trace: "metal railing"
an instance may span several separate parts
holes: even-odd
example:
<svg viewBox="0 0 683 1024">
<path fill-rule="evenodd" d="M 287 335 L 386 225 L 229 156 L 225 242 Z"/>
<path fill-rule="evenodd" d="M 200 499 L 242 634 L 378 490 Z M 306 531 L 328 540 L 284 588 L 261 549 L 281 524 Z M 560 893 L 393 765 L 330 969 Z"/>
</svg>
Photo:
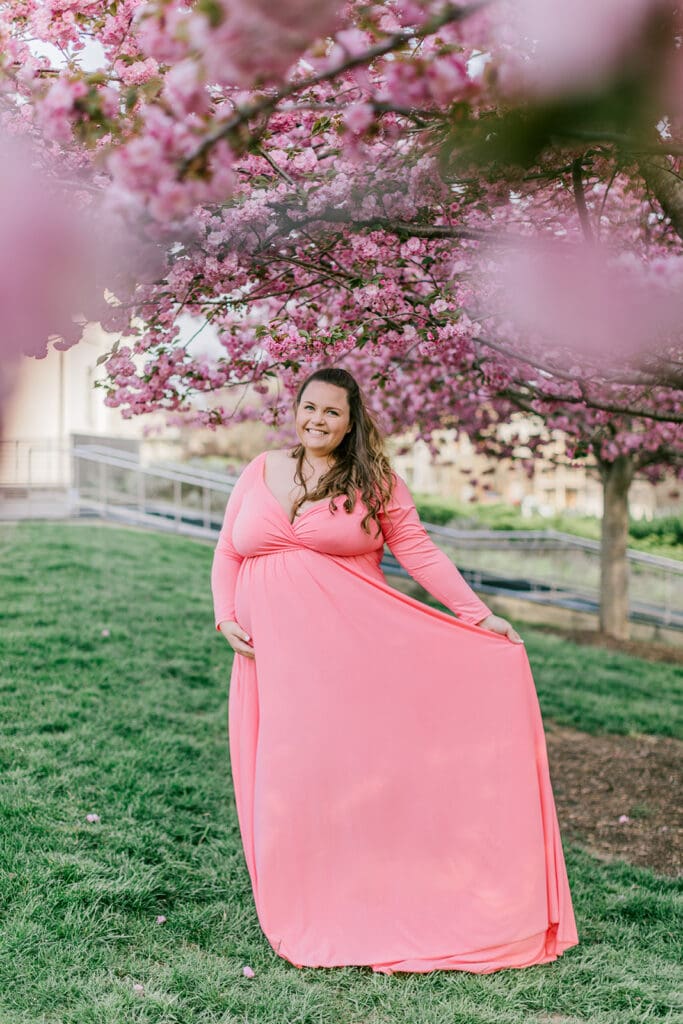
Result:
<svg viewBox="0 0 683 1024">
<path fill-rule="evenodd" d="M 0 439 L 0 486 L 7 488 L 25 488 L 29 489 L 63 487 L 68 485 L 70 448 L 60 441 L 46 441 L 42 439 Z"/>
<path fill-rule="evenodd" d="M 474 588 L 483 593 L 503 593 L 595 612 L 599 594 L 600 566 L 600 542 L 555 531 L 512 531 L 468 530 L 425 524 L 428 533 L 448 554 Z M 185 466 L 141 466 L 131 454 L 96 446 L 74 448 L 74 499 L 79 513 L 93 512 L 131 523 L 135 522 L 206 537 L 214 537 L 221 526 L 225 503 L 237 477 Z M 683 562 L 629 549 L 628 558 L 630 581 L 629 592 L 631 617 L 683 628 Z M 385 560 L 386 571 L 401 573 L 401 568 L 390 558 Z"/>
<path fill-rule="evenodd" d="M 72 450 L 72 481 L 71 506 L 74 515 L 97 514 L 131 523 L 137 523 L 208 538 L 215 536 L 221 525 L 227 499 L 238 476 L 185 466 L 158 464 L 147 466 L 140 463 L 134 454 L 97 445 L 75 446 Z"/>
<path fill-rule="evenodd" d="M 238 476 L 174 463 L 147 465 L 140 462 L 137 453 L 99 444 L 76 445 L 69 452 L 68 481 L 68 503 L 72 516 L 99 516 L 131 525 L 147 526 L 208 539 L 215 538 L 222 523 L 225 504 Z M 480 592 L 506 594 L 593 612 L 597 609 L 600 575 L 600 542 L 554 531 L 504 531 L 461 529 L 425 524 L 428 534 L 446 551 L 472 586 Z M 683 562 L 632 550 L 628 550 L 630 617 L 683 629 Z M 403 573 L 400 566 L 388 555 L 383 566 L 387 572 Z M 35 448 L 32 456 L 24 456 L 27 470 L 39 467 Z"/>
<path fill-rule="evenodd" d="M 601 565 L 601 546 L 599 541 L 583 538 L 553 530 L 541 531 L 514 531 L 460 530 L 432 525 L 428 532 L 457 564 L 466 563 L 474 576 L 474 586 L 502 575 L 510 588 L 514 577 L 518 580 L 520 594 L 531 589 L 543 594 L 549 602 L 570 598 L 579 607 L 588 602 L 596 604 L 599 596 Z M 629 583 L 629 600 L 632 616 L 649 615 L 655 607 L 660 612 L 662 625 L 683 625 L 683 562 L 630 549 L 627 553 Z"/>
</svg>

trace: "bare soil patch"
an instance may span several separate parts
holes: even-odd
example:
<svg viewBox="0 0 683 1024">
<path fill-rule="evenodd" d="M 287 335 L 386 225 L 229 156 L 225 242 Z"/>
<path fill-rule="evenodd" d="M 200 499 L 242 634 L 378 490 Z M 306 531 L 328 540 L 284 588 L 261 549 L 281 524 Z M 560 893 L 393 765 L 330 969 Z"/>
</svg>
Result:
<svg viewBox="0 0 683 1024">
<path fill-rule="evenodd" d="M 575 643 L 600 647 L 656 662 L 664 662 L 679 665 L 683 664 L 683 646 L 675 646 L 661 642 L 638 640 L 620 640 L 595 630 L 563 629 L 554 625 L 543 628 L 548 632 L 559 635 Z"/>
<path fill-rule="evenodd" d="M 607 861 L 618 859 L 670 876 L 681 876 L 683 862 L 683 802 L 680 797 L 683 774 L 683 742 L 674 738 L 653 736 L 590 735 L 544 719 L 551 776 L 562 837 L 583 846 L 588 852 Z"/>
</svg>

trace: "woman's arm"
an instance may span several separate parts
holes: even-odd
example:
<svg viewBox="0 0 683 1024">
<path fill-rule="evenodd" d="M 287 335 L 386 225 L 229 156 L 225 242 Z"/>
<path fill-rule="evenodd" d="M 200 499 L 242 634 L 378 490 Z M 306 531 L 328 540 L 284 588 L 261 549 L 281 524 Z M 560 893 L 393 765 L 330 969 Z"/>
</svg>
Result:
<svg viewBox="0 0 683 1024">
<path fill-rule="evenodd" d="M 237 577 L 243 557 L 235 548 L 232 541 L 233 525 L 241 506 L 243 497 L 252 483 L 255 473 L 260 470 L 260 457 L 256 458 L 243 469 L 228 498 L 222 525 L 214 552 L 211 574 L 211 581 L 216 629 L 220 631 L 220 623 L 235 622 L 234 594 Z"/>
<path fill-rule="evenodd" d="M 395 475 L 395 485 L 392 499 L 380 519 L 385 540 L 395 557 L 417 582 L 463 621 L 477 625 L 493 613 L 475 593 L 449 558 L 430 538 L 421 522 L 413 500 L 407 486 L 401 477 Z"/>
</svg>

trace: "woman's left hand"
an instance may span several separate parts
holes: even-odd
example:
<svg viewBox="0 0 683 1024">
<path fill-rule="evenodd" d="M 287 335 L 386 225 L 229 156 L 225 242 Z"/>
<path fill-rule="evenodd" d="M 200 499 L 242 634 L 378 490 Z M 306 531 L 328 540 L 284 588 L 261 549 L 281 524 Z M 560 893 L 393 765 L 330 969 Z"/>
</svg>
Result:
<svg viewBox="0 0 683 1024">
<path fill-rule="evenodd" d="M 476 625 L 508 637 L 512 642 L 519 643 L 524 643 L 524 641 L 519 635 L 511 624 L 505 618 L 491 614 L 477 624 Z"/>
</svg>

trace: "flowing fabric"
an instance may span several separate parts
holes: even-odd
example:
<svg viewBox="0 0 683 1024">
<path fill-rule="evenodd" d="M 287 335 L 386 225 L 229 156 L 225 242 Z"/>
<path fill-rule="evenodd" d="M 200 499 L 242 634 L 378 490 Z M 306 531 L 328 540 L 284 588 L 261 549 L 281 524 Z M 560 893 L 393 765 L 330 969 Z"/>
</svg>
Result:
<svg viewBox="0 0 683 1024">
<path fill-rule="evenodd" d="M 423 529 L 406 484 L 397 476 L 393 499 L 382 516 L 380 537 L 360 528 L 366 510 L 360 499 L 350 514 L 339 497 L 332 513 L 328 499 L 305 507 L 293 523 L 266 484 L 264 452 L 245 468 L 230 496 L 212 567 L 215 622 L 237 621 L 252 637 L 256 659 L 235 654 L 229 693 L 229 747 L 239 825 L 260 926 L 275 952 L 298 967 L 366 965 L 381 973 L 454 969 L 483 973 L 550 962 L 578 941 L 549 772 L 541 714 L 525 646 L 477 625 L 490 611 Z M 458 618 L 430 608 L 389 587 L 379 566 L 385 541 L 401 564 Z"/>
</svg>

